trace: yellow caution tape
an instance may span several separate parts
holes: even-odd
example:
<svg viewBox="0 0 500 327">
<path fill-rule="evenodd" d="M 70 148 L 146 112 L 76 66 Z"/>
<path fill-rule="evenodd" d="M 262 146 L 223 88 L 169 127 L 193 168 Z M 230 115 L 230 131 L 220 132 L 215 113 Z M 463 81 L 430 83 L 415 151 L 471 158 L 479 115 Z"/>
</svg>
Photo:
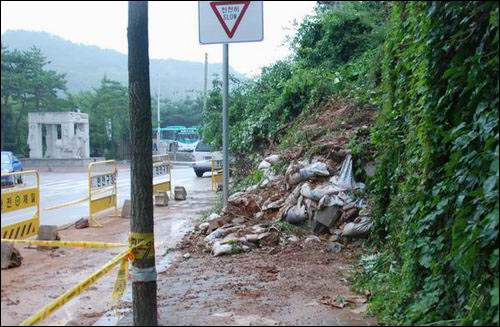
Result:
<svg viewBox="0 0 500 327">
<path fill-rule="evenodd" d="M 31 326 L 42 321 L 51 315 L 55 311 L 71 300 L 71 299 L 80 294 L 111 270 L 118 264 L 128 257 L 133 249 L 131 248 L 119 254 L 104 266 L 87 278 L 76 285 L 40 310 L 32 316 L 27 319 L 20 324 L 22 326 Z"/>
<path fill-rule="evenodd" d="M 135 248 L 134 253 L 135 258 L 142 259 L 151 258 L 155 256 L 154 240 L 154 233 L 129 233 L 129 243 L 130 247 Z"/>
<path fill-rule="evenodd" d="M 1 239 L 1 242 L 20 244 L 24 244 L 28 246 L 37 246 L 60 247 L 66 247 L 89 248 L 112 248 L 127 247 L 127 244 L 115 243 L 96 242 L 74 241 L 50 241 L 28 240 L 2 239 Z"/>
<path fill-rule="evenodd" d="M 122 297 L 126 287 L 127 282 L 128 270 L 129 263 L 128 258 L 124 258 L 121 263 L 114 286 L 112 294 L 112 298 L 113 302 L 116 302 Z"/>
<path fill-rule="evenodd" d="M 84 202 L 89 200 L 89 198 L 87 197 L 82 199 L 67 202 L 62 204 L 52 206 L 42 209 L 45 211 L 53 210 L 73 205 Z"/>
</svg>

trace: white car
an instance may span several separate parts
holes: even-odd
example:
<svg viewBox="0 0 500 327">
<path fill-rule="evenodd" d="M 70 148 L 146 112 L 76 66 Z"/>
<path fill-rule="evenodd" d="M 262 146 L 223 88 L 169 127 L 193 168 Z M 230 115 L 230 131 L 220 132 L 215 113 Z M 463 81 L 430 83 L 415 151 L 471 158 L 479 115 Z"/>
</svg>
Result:
<svg viewBox="0 0 500 327">
<path fill-rule="evenodd" d="M 213 152 L 210 146 L 201 142 L 198 142 L 195 149 L 194 148 L 193 155 L 194 159 L 193 168 L 195 173 L 197 177 L 202 177 L 205 172 L 211 171 L 211 163 L 212 159 L 215 160 L 222 160 L 222 152 L 218 151 Z"/>
</svg>

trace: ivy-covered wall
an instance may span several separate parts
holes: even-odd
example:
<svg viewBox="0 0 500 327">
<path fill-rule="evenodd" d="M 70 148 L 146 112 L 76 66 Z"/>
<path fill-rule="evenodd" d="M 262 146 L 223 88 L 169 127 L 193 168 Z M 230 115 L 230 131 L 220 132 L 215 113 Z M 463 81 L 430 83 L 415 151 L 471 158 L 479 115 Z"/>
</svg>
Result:
<svg viewBox="0 0 500 327">
<path fill-rule="evenodd" d="M 467 1 L 433 2 L 394 2 L 392 9 L 392 16 L 384 48 L 383 87 L 384 105 L 372 136 L 378 162 L 378 173 L 370 183 L 375 207 L 376 230 L 373 241 L 380 251 L 364 261 L 365 274 L 360 277 L 359 286 L 372 288 L 374 295 L 371 311 L 379 314 L 384 323 L 422 324 L 426 323 L 447 324 L 498 324 L 499 320 L 499 243 L 498 238 L 499 204 L 498 194 L 499 178 L 499 95 L 498 2 Z"/>
</svg>

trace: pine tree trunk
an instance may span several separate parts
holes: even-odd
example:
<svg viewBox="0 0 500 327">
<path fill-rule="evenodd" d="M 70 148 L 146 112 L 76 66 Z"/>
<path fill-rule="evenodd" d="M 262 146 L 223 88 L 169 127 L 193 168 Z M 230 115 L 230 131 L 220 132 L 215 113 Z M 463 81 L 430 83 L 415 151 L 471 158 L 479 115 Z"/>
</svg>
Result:
<svg viewBox="0 0 500 327">
<path fill-rule="evenodd" d="M 149 67 L 148 40 L 148 3 L 139 1 L 129 1 L 128 40 L 129 101 L 130 117 L 131 165 L 131 219 L 130 226 L 131 232 L 140 233 L 154 233 L 153 208 L 152 179 L 152 130 Z M 132 286 L 133 298 L 133 318 L 135 326 L 157 326 L 157 281 L 148 282 L 133 282 Z M 155 256 L 151 258 L 133 260 L 133 265 L 138 268 L 155 267 Z"/>
</svg>

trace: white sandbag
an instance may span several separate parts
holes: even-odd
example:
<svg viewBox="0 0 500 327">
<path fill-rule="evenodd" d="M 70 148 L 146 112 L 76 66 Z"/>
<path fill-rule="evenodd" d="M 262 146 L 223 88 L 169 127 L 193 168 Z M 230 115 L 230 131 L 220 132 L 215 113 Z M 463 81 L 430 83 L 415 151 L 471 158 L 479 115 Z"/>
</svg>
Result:
<svg viewBox="0 0 500 327">
<path fill-rule="evenodd" d="M 329 184 L 324 184 L 316 187 L 313 190 L 310 183 L 304 183 L 301 188 L 300 193 L 303 196 L 314 201 L 320 201 L 320 199 L 326 195 L 333 194 L 337 192 L 338 192 L 338 188 L 335 187 Z"/>
<path fill-rule="evenodd" d="M 350 237 L 354 237 L 363 238 L 368 236 L 370 230 L 373 225 L 373 224 L 370 217 L 364 216 L 366 217 L 360 217 L 355 220 L 355 222 L 349 223 L 344 226 L 343 232 L 343 236 Z"/>
<path fill-rule="evenodd" d="M 339 206 L 341 207 L 345 205 L 345 203 L 339 196 L 334 194 L 330 195 L 326 194 L 328 195 L 323 196 L 319 201 L 318 208 L 321 209 L 326 207 Z"/>
<path fill-rule="evenodd" d="M 264 159 L 266 161 L 272 165 L 273 165 L 279 162 L 281 158 L 281 156 L 276 154 L 274 154 L 269 156 Z"/>
<path fill-rule="evenodd" d="M 288 177 L 288 181 L 292 186 L 306 180 L 314 176 L 321 177 L 325 177 L 330 176 L 328 169 L 326 164 L 322 162 L 317 162 L 306 166 L 300 169 L 297 173 L 292 174 Z"/>
<path fill-rule="evenodd" d="M 356 184 L 353 174 L 352 167 L 352 157 L 349 153 L 344 160 L 342 164 L 341 170 L 339 176 L 335 176 L 329 180 L 333 185 L 337 186 L 342 189 L 347 190 L 351 190 L 355 188 Z"/>
<path fill-rule="evenodd" d="M 300 224 L 307 220 L 307 218 L 306 207 L 299 202 L 295 206 L 291 207 L 286 214 L 286 221 L 291 224 Z"/>
<path fill-rule="evenodd" d="M 217 242 L 213 244 L 212 248 L 212 252 L 213 256 L 219 256 L 227 254 L 231 254 L 235 252 L 235 245 L 233 244 L 222 244 L 218 242 Z"/>
<path fill-rule="evenodd" d="M 264 160 L 262 161 L 261 162 L 258 167 L 258 170 L 267 170 L 271 167 L 271 163 L 267 162 L 269 161 Z"/>
</svg>

